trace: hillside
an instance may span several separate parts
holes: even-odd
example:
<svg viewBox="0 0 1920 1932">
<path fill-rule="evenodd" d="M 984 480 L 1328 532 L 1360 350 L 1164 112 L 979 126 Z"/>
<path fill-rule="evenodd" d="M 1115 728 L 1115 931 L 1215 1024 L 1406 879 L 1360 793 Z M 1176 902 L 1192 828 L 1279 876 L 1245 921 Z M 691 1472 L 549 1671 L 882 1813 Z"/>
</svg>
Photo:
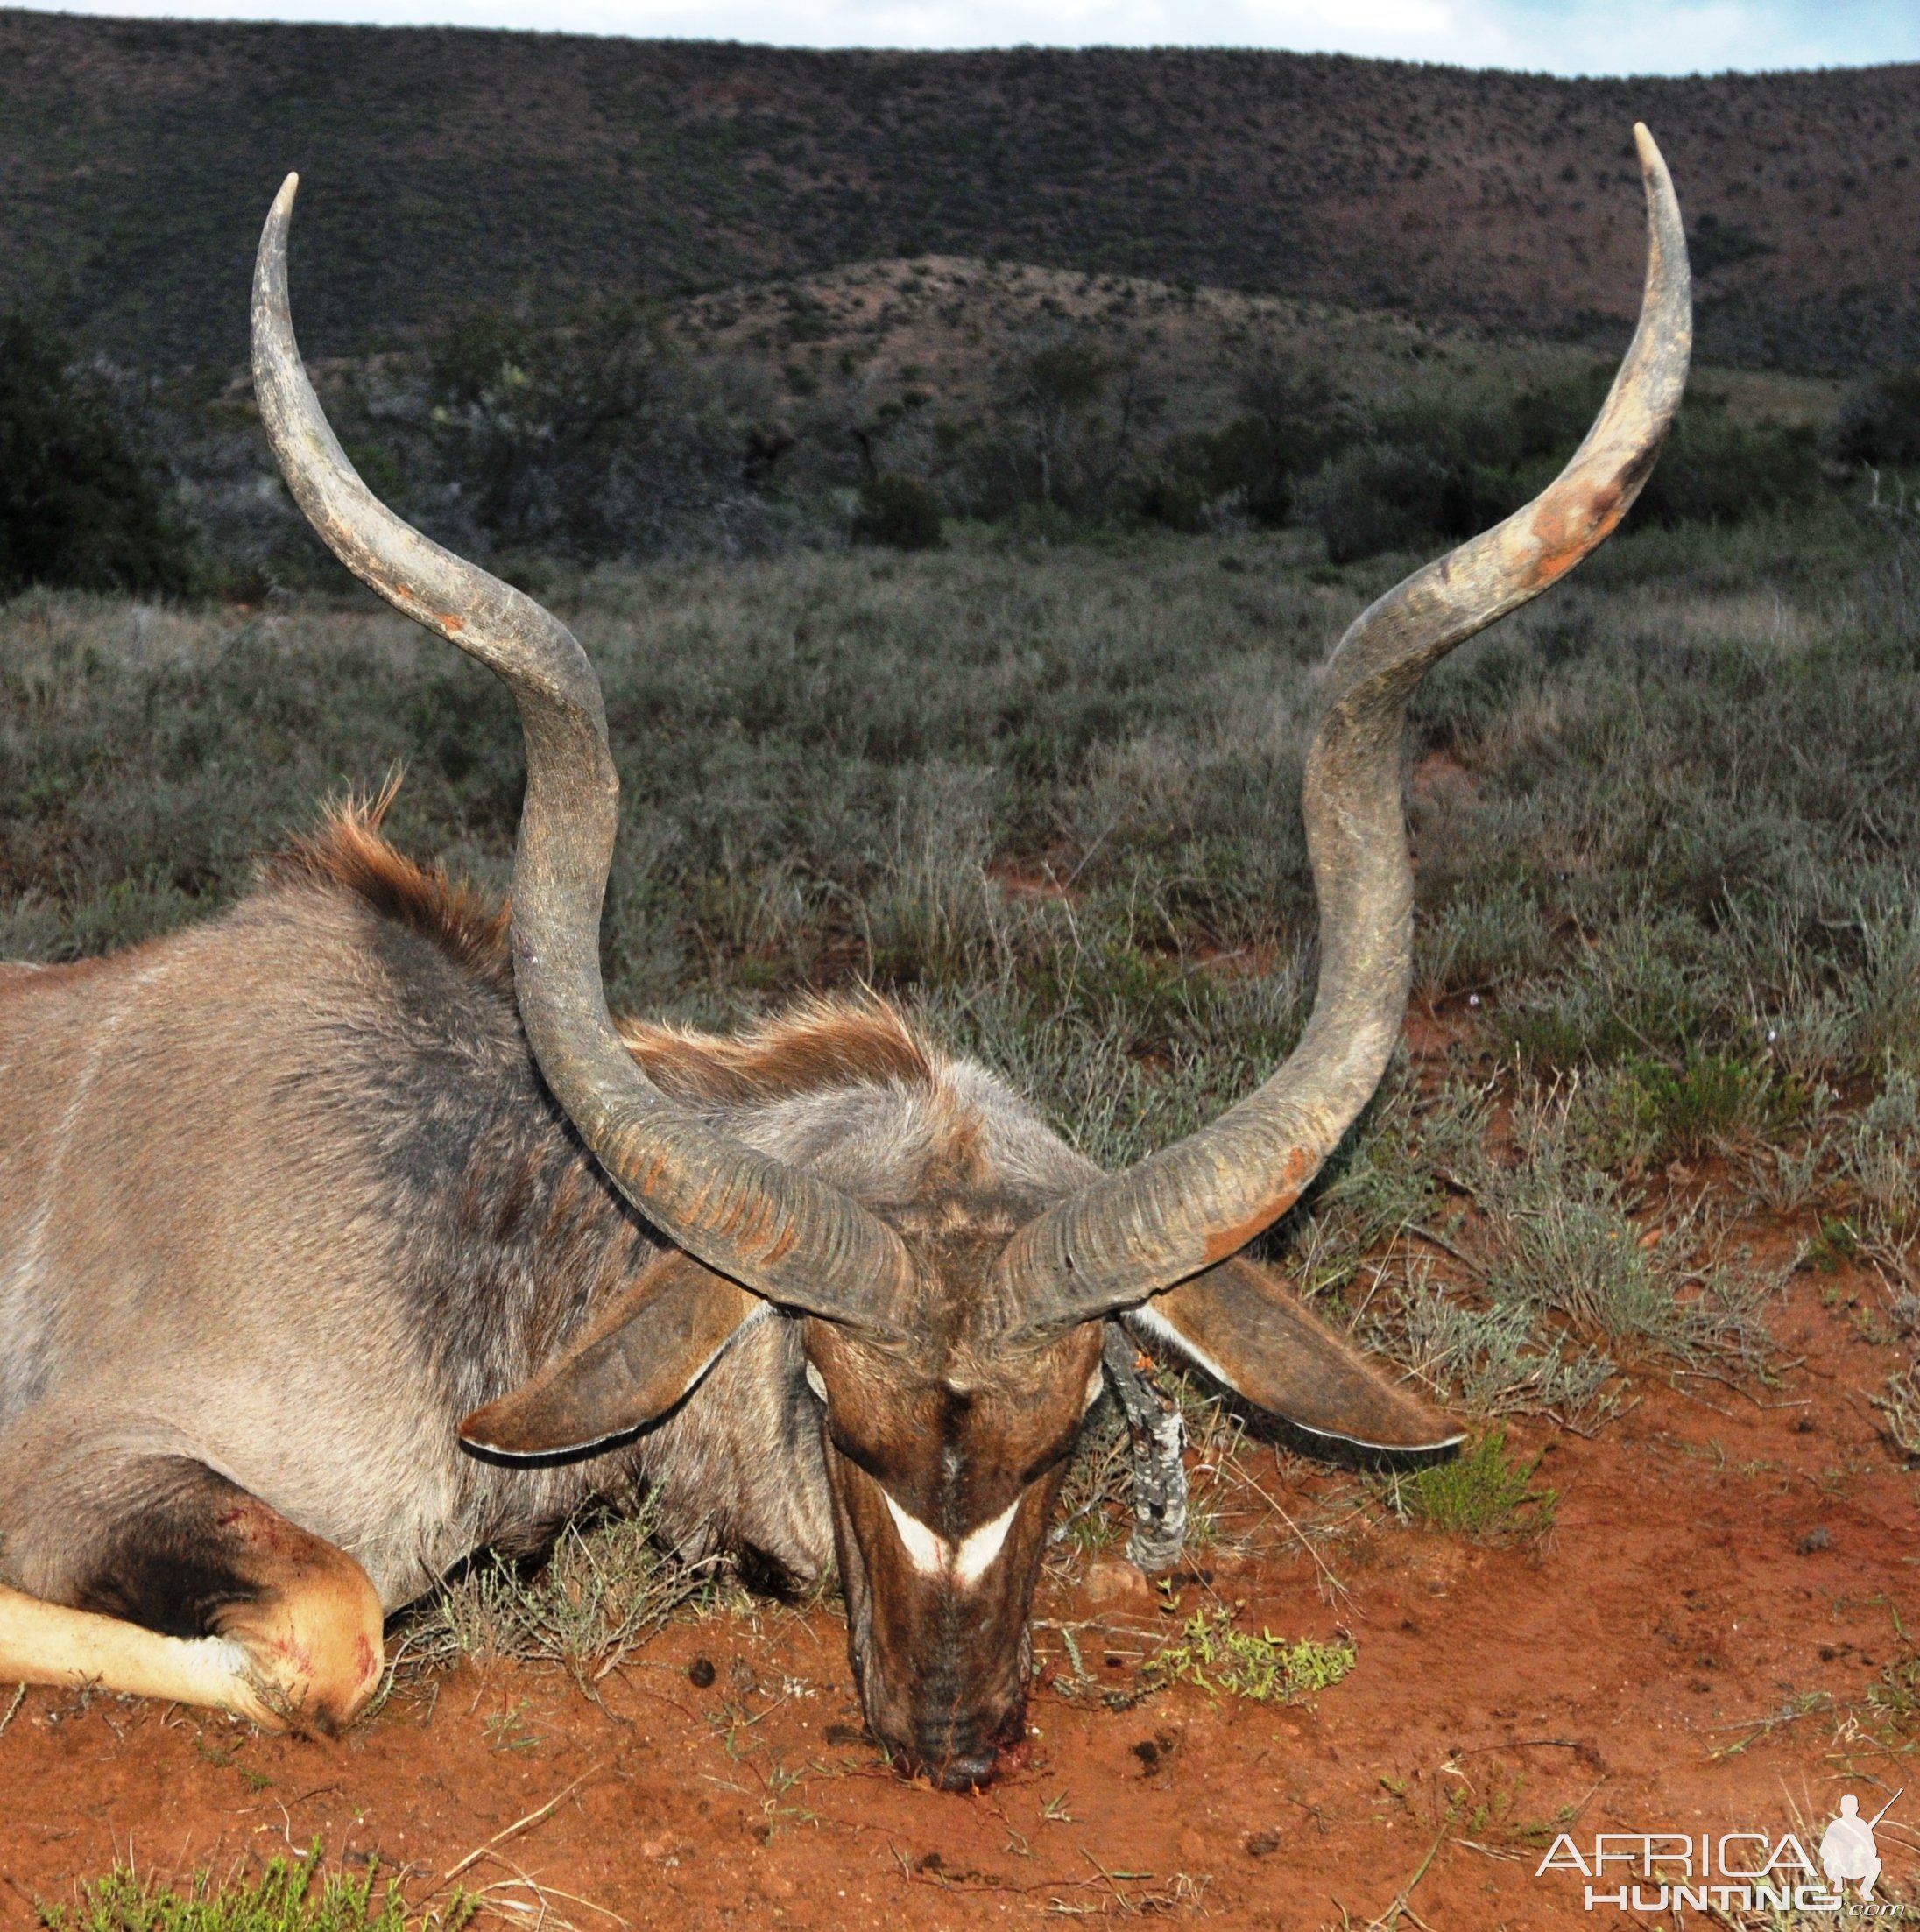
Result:
<svg viewBox="0 0 1920 1932">
<path fill-rule="evenodd" d="M 233 366 L 242 359 L 247 263 L 266 200 L 288 166 L 306 175 L 297 269 L 304 340 L 316 355 L 363 352 L 484 304 L 558 305 L 575 292 L 682 293 L 871 259 L 944 254 L 1126 274 L 1404 312 L 1428 321 L 1613 337 L 1637 296 L 1641 220 L 1627 130 L 1642 116 L 1663 142 L 1694 226 L 1707 356 L 1826 373 L 1920 356 L 1920 223 L 1911 204 L 1920 141 L 1920 68 L 1593 82 L 1267 53 L 1021 50 L 969 54 L 831 53 L 480 32 L 104 20 L 0 11 L 0 300 L 40 302 L 120 361 Z"/>
<path fill-rule="evenodd" d="M 1418 396 L 1439 399 L 1480 382 L 1493 396 L 1549 387 L 1597 366 L 1592 348 L 1458 323 L 1429 323 L 1405 314 L 1115 276 L 924 255 L 736 286 L 666 303 L 669 331 L 695 358 L 731 358 L 775 377 L 787 412 L 837 411 L 846 420 L 932 403 L 950 420 L 1000 404 L 1009 361 L 1048 341 L 1069 339 L 1091 346 L 1115 370 L 1133 370 L 1157 427 L 1176 431 L 1226 421 L 1242 407 L 1245 377 L 1261 358 L 1332 373 L 1344 397 L 1362 403 Z M 1725 398 L 1736 420 L 1825 427 L 1840 396 L 1834 382 L 1767 370 L 1703 366 L 1700 385 Z"/>
</svg>

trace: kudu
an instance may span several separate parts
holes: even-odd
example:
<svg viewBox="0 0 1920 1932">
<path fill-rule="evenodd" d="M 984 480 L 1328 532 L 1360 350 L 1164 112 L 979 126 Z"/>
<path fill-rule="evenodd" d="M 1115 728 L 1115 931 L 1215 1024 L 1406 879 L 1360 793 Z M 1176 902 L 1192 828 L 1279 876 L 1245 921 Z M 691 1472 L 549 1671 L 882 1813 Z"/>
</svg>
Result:
<svg viewBox="0 0 1920 1932">
<path fill-rule="evenodd" d="M 799 1579 L 839 1574 L 856 1675 L 872 1733 L 902 1762 L 954 1788 L 985 1781 L 1022 1730 L 1031 1598 L 1052 1507 L 1099 1377 L 1107 1322 L 1189 1361 L 1254 1406 L 1324 1436 L 1394 1451 L 1450 1446 L 1460 1432 L 1336 1337 L 1241 1249 L 1295 1202 L 1373 1094 L 1396 1042 L 1409 985 L 1412 882 L 1402 825 L 1403 709 L 1429 666 L 1559 578 L 1615 527 L 1650 469 L 1682 394 L 1691 326 L 1684 236 L 1668 173 L 1641 129 L 1651 250 L 1640 327 L 1599 417 L 1564 475 L 1533 504 L 1391 590 L 1353 623 L 1328 666 L 1302 807 L 1322 916 L 1317 999 L 1296 1051 L 1267 1082 L 1210 1125 L 1120 1174 L 1098 1174 L 986 1070 L 940 1054 L 881 1001 L 818 1002 L 732 1040 L 610 1020 L 596 958 L 617 798 L 597 680 L 571 634 L 530 599 L 417 534 L 374 499 L 340 451 L 301 367 L 286 306 L 290 176 L 265 222 L 252 295 L 256 397 L 293 495 L 338 558 L 390 603 L 497 672 L 519 700 L 528 767 L 510 919 L 407 863 L 379 838 L 377 814 L 349 810 L 265 865 L 258 886 L 222 919 L 104 960 L 0 974 L 0 1681 L 87 1681 L 322 1731 L 349 1720 L 379 1681 L 384 1618 L 479 1546 L 529 1551 L 589 1495 L 653 1492 L 673 1539 L 760 1551 Z"/>
</svg>

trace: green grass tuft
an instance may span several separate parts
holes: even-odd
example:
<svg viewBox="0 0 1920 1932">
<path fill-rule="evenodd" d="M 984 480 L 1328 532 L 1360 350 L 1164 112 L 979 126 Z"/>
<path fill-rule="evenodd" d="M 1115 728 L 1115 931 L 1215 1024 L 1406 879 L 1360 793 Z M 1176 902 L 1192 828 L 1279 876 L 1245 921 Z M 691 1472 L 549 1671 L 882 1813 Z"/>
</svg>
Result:
<svg viewBox="0 0 1920 1932">
<path fill-rule="evenodd" d="M 1554 1525 L 1558 1492 L 1533 1485 L 1542 1458 L 1528 1461 L 1507 1453 L 1505 1427 L 1486 1432 L 1459 1456 L 1420 1470 L 1413 1475 L 1387 1478 L 1387 1498 L 1398 1515 L 1421 1527 L 1481 1541 L 1544 1535 Z"/>
<path fill-rule="evenodd" d="M 428 1912 L 409 1907 L 396 1880 L 382 1886 L 372 1864 L 362 1878 L 321 1872 L 322 1849 L 316 1844 L 301 1859 L 273 1858 L 257 1879 L 215 1885 L 209 1872 L 200 1872 L 183 1892 L 122 1867 L 83 1885 L 75 1905 L 40 1904 L 39 1921 L 50 1932 L 455 1932 L 476 1916 L 477 1902 L 462 1892 Z"/>
</svg>

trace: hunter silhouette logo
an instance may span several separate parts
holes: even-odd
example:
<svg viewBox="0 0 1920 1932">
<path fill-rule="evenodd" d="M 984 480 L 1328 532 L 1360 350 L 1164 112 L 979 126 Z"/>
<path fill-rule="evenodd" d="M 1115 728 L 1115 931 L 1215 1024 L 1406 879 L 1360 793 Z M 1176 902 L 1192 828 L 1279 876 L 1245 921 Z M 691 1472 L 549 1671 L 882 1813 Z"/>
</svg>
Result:
<svg viewBox="0 0 1920 1932">
<path fill-rule="evenodd" d="M 1558 1872 L 1577 1874 L 1586 1881 L 1582 1888 L 1585 1910 L 1651 1914 L 1689 1909 L 1726 1917 L 1736 1911 L 1834 1914 L 1851 1925 L 1866 1919 L 1912 1922 L 1918 1917 L 1909 1907 L 1874 1899 L 1883 1869 L 1874 1832 L 1903 1795 L 1903 1787 L 1872 1818 L 1861 1818 L 1858 1797 L 1846 1793 L 1819 1842 L 1818 1865 L 1798 1834 L 1741 1830 L 1716 1834 L 1661 1830 L 1599 1830 L 1585 1844 L 1568 1832 L 1559 1833 L 1535 1870 L 1536 1879 Z"/>
<path fill-rule="evenodd" d="M 1861 1902 L 1870 1902 L 1881 1867 L 1874 1830 L 1904 1792 L 1902 1787 L 1871 1820 L 1860 1820 L 1858 1797 L 1850 1792 L 1842 1796 L 1839 1815 L 1830 1823 L 1821 1842 L 1818 1857 L 1831 1887 L 1843 1894 L 1849 1884 L 1858 1883 L 1857 1896 Z"/>
</svg>

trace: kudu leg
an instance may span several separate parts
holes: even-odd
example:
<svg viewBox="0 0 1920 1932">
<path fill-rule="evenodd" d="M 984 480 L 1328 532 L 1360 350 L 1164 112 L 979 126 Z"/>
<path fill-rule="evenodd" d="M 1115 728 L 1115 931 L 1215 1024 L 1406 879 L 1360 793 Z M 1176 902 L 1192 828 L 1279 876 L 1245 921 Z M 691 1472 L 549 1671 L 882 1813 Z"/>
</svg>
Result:
<svg viewBox="0 0 1920 1932">
<path fill-rule="evenodd" d="M 196 1462 L 157 1457 L 133 1486 L 146 1492 L 139 1510 L 69 1542 L 74 1559 L 51 1567 L 28 1562 L 25 1574 L 45 1595 L 0 1587 L 0 1682 L 97 1683 L 105 1689 L 230 1710 L 271 1728 L 331 1734 L 350 1721 L 378 1688 L 383 1662 L 383 1610 L 373 1586 L 354 1559 Z"/>
</svg>

